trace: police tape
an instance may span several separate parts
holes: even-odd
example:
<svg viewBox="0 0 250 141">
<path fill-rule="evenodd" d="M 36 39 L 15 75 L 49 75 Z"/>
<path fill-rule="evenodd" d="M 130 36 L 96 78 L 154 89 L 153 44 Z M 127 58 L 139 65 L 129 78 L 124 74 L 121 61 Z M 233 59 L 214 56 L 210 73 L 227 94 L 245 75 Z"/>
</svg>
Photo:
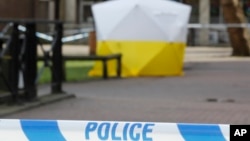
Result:
<svg viewBox="0 0 250 141">
<path fill-rule="evenodd" d="M 127 122 L 105 121 L 82 121 L 60 120 L 22 120 L 8 119 L 0 120 L 0 140 L 3 141 L 229 141 L 229 125 L 211 124 L 191 124 L 175 123 L 141 122 Z"/>
<path fill-rule="evenodd" d="M 208 29 L 218 29 L 235 28 L 250 28 L 250 24 L 200 24 L 192 23 L 194 24 L 189 24 L 188 23 L 187 28 L 192 29 L 203 29 L 201 28 Z M 92 28 L 87 28 L 85 29 L 79 29 L 80 33 L 78 34 L 65 37 L 62 38 L 62 42 L 65 43 L 74 41 L 87 38 L 89 37 L 88 31 L 89 32 L 93 30 Z M 36 36 L 41 39 L 48 41 L 53 41 L 53 37 L 49 35 L 40 32 L 36 32 Z M 18 28 L 19 30 L 24 32 L 26 31 L 26 27 L 21 25 L 19 25 Z"/>
<path fill-rule="evenodd" d="M 205 24 L 195 23 L 191 23 L 187 25 L 187 28 L 200 29 L 204 28 L 209 29 L 219 29 L 234 28 L 250 28 L 250 24 L 246 23 L 236 24 L 238 23 L 234 24 L 233 23 L 229 24 L 225 24 L 221 23 L 217 24 Z"/>
<path fill-rule="evenodd" d="M 89 34 L 87 33 L 82 33 L 74 35 L 71 36 L 63 37 L 62 40 L 63 43 L 70 42 L 82 39 L 87 38 L 88 38 Z"/>
<path fill-rule="evenodd" d="M 78 34 L 65 37 L 62 38 L 62 41 L 63 43 L 70 42 L 82 39 L 88 38 L 89 34 L 85 32 L 82 32 Z M 36 36 L 39 38 L 50 42 L 53 41 L 54 38 L 51 36 L 40 32 L 36 32 Z M 18 28 L 19 30 L 24 32 L 26 31 L 26 27 L 21 25 L 19 25 Z M 86 31 L 84 30 L 79 30 L 82 31 Z"/>
</svg>

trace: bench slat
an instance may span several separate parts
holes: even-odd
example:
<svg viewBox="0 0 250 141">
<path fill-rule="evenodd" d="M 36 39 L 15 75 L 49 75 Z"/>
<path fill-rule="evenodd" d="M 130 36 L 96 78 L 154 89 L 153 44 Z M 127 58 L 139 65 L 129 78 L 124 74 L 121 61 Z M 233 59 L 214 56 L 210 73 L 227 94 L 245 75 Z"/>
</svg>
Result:
<svg viewBox="0 0 250 141">
<path fill-rule="evenodd" d="M 102 55 L 97 55 L 81 56 L 63 56 L 63 59 L 66 60 L 106 60 L 119 58 L 123 55 L 119 54 L 113 54 L 111 55 L 106 55 L 100 56 Z M 44 60 L 44 57 L 43 56 L 39 56 L 38 59 L 39 60 Z"/>
</svg>

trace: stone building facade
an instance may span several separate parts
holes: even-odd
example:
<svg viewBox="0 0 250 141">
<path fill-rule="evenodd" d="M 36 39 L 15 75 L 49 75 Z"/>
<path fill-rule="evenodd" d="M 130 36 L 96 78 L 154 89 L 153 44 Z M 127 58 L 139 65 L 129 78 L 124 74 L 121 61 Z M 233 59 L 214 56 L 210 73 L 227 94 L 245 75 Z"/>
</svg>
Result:
<svg viewBox="0 0 250 141">
<path fill-rule="evenodd" d="M 47 4 L 49 0 L 9 0 L 1 0 L 0 3 L 0 18 L 15 19 L 46 19 L 50 18 L 47 16 L 49 15 L 48 11 L 48 4 Z"/>
</svg>

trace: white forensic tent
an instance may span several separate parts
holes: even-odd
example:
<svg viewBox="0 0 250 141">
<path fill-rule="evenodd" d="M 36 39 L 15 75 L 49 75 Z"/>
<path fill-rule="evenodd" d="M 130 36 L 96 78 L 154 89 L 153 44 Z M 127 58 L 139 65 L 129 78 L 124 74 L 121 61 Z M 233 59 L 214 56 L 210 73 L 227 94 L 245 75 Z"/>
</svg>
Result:
<svg viewBox="0 0 250 141">
<path fill-rule="evenodd" d="M 183 59 L 186 44 L 187 30 L 187 26 L 190 14 L 191 8 L 190 6 L 167 0 L 112 0 L 93 5 L 92 8 L 95 24 L 97 36 L 97 54 L 102 55 L 106 54 L 119 53 L 123 54 L 122 63 L 122 76 L 157 76 L 178 75 L 182 75 Z M 100 62 L 97 62 L 89 74 L 92 76 L 102 75 L 102 66 Z M 108 64 L 108 68 L 110 73 L 109 75 L 115 75 L 115 62 L 111 60 Z"/>
</svg>

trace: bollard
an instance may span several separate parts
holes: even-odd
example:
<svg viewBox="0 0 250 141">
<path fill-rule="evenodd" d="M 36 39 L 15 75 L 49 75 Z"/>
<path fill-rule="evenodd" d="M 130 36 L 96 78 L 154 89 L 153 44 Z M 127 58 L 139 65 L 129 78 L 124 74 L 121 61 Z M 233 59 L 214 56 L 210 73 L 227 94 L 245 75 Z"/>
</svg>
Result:
<svg viewBox="0 0 250 141">
<path fill-rule="evenodd" d="M 189 124 L 177 123 L 143 122 L 129 122 L 107 121 L 81 121 L 59 120 L 10 120 L 6 119 L 4 120 L 0 120 L 0 140 L 7 141 L 73 141 L 229 141 L 229 125 L 211 124 Z"/>
</svg>

